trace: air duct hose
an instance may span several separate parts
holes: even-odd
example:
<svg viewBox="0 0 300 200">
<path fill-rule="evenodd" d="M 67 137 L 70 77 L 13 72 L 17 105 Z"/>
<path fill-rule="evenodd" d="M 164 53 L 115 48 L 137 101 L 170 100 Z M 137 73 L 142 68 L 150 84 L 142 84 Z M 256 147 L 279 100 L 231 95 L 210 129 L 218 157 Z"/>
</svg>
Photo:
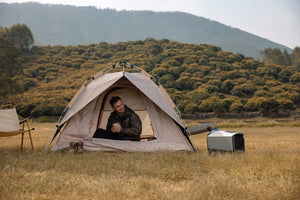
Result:
<svg viewBox="0 0 300 200">
<path fill-rule="evenodd" d="M 213 123 L 204 123 L 204 124 L 196 126 L 190 127 L 187 128 L 191 135 L 193 135 L 203 133 L 208 131 L 209 132 L 214 131 L 212 130 L 218 129 L 216 125 Z"/>
</svg>

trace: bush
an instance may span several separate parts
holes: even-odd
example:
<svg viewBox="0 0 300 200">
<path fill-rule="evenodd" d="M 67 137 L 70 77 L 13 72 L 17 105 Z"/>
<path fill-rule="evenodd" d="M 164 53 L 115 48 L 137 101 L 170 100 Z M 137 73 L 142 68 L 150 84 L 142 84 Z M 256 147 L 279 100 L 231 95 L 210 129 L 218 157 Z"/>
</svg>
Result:
<svg viewBox="0 0 300 200">
<path fill-rule="evenodd" d="M 164 67 L 160 67 L 153 69 L 151 72 L 151 74 L 157 78 L 161 77 L 166 74 L 168 74 L 168 69 Z"/>
<path fill-rule="evenodd" d="M 245 105 L 245 109 L 248 111 L 259 111 L 263 112 L 270 111 L 277 111 L 279 108 L 279 103 L 273 98 L 257 97 L 259 98 L 255 98 L 249 99 Z"/>
<path fill-rule="evenodd" d="M 259 90 L 255 92 L 254 95 L 256 97 L 271 97 L 272 95 L 269 91 L 263 90 Z"/>
<path fill-rule="evenodd" d="M 240 112 L 244 110 L 244 106 L 241 102 L 237 101 L 235 102 L 233 102 L 230 106 L 230 107 L 229 111 L 234 112 Z"/>
<path fill-rule="evenodd" d="M 238 97 L 244 97 L 243 88 L 241 86 L 237 85 L 238 86 L 233 86 L 235 87 L 231 90 L 231 94 Z"/>
<path fill-rule="evenodd" d="M 199 108 L 197 104 L 193 102 L 189 102 L 191 103 L 186 104 L 184 108 L 184 112 L 187 113 L 193 113 L 193 114 L 197 112 L 199 112 Z"/>
<path fill-rule="evenodd" d="M 209 94 L 210 93 L 211 94 L 212 93 L 219 92 L 220 88 L 215 85 L 213 85 L 207 84 L 206 87 L 205 87 Z"/>
<path fill-rule="evenodd" d="M 29 105 L 18 106 L 18 105 L 16 106 L 19 114 L 20 115 L 23 117 L 27 117 L 31 116 L 32 111 L 34 110 L 36 106 L 33 104 L 27 104 Z"/>
<path fill-rule="evenodd" d="M 180 78 L 175 81 L 176 85 L 176 87 L 180 90 L 192 90 L 193 88 L 193 86 L 195 82 L 196 81 L 190 78 L 192 77 L 188 76 L 181 76 Z"/>
<path fill-rule="evenodd" d="M 294 102 L 294 104 L 296 104 L 300 103 L 300 93 L 299 93 L 295 91 L 285 91 L 287 92 L 277 93 L 279 94 L 275 95 L 275 98 L 279 98 L 277 99 L 283 98 L 288 99 Z"/>
<path fill-rule="evenodd" d="M 175 81 L 172 75 L 168 74 L 166 74 L 162 76 L 159 80 L 162 85 L 167 88 L 171 88 L 174 87 L 175 83 Z"/>
<path fill-rule="evenodd" d="M 233 89 L 234 85 L 234 81 L 230 80 L 225 80 L 222 84 L 221 88 L 221 92 L 225 93 L 226 94 L 230 94 L 232 89 Z"/>
<path fill-rule="evenodd" d="M 266 98 L 266 101 L 263 101 L 260 108 L 261 111 L 277 111 L 279 108 L 279 103 L 273 98 Z"/>
<path fill-rule="evenodd" d="M 230 105 L 231 105 L 231 101 L 228 99 L 222 99 L 218 101 L 217 100 L 215 107 L 214 112 L 225 112 L 229 111 Z"/>
<path fill-rule="evenodd" d="M 101 56 L 101 58 L 111 58 L 113 55 L 113 53 L 108 51 L 109 52 L 104 52 Z"/>
<path fill-rule="evenodd" d="M 289 82 L 292 82 L 290 83 L 295 84 L 300 83 L 300 73 L 298 72 L 294 74 L 289 78 Z"/>
<path fill-rule="evenodd" d="M 197 89 L 192 91 L 188 93 L 187 92 L 187 96 L 189 99 L 202 100 L 207 99 L 209 96 L 209 92 L 208 94 L 207 90 L 200 88 Z"/>
<path fill-rule="evenodd" d="M 221 101 L 219 99 L 215 97 L 213 97 L 203 100 L 199 107 L 199 110 L 202 112 L 212 112 L 216 110 L 216 108 L 217 104 Z"/>
<path fill-rule="evenodd" d="M 296 105 L 289 99 L 279 98 L 281 99 L 276 99 L 276 100 L 279 104 L 280 109 L 283 110 L 294 110 L 296 109 Z"/>
</svg>

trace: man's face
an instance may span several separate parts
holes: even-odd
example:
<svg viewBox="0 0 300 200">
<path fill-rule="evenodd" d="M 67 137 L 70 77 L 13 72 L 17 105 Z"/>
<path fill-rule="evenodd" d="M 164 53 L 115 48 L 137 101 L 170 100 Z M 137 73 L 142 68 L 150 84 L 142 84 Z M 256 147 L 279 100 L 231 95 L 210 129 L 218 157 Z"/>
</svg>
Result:
<svg viewBox="0 0 300 200">
<path fill-rule="evenodd" d="M 123 100 L 118 100 L 117 102 L 113 104 L 113 108 L 117 113 L 120 117 L 121 116 L 125 113 L 125 107 L 122 101 Z"/>
</svg>

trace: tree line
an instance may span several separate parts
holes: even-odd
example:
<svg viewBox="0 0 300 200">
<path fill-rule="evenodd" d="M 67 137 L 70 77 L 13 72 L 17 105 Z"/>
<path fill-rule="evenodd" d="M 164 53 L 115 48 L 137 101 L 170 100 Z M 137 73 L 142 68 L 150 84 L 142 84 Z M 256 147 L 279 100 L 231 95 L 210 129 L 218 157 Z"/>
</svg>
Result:
<svg viewBox="0 0 300 200">
<path fill-rule="evenodd" d="M 18 57 L 21 53 L 29 50 L 29 46 L 33 44 L 34 40 L 30 29 L 26 25 L 22 24 L 17 24 L 7 28 L 0 27 L 0 86 L 1 84 L 0 93 L 1 99 L 2 104 L 5 104 L 7 99 L 8 95 L 23 91 L 22 90 L 22 86 L 20 83 L 19 79 L 23 72 L 22 63 L 18 59 Z"/>
<path fill-rule="evenodd" d="M 288 65 L 269 63 L 254 59 L 240 54 L 224 51 L 220 47 L 204 44 L 190 44 L 171 41 L 167 39 L 159 40 L 149 38 L 145 40 L 121 42 L 114 44 L 103 42 L 97 44 L 70 46 L 48 46 L 42 47 L 36 46 L 18 51 L 15 58 L 22 67 L 22 74 L 12 74 L 12 80 L 19 79 L 22 86 L 22 93 L 8 96 L 7 102 L 16 104 L 20 114 L 24 116 L 57 115 L 61 112 L 86 78 L 106 67 L 123 60 L 136 65 L 153 75 L 167 90 L 182 113 L 213 112 L 232 112 L 255 111 L 264 112 L 299 109 L 300 103 L 300 68 L 294 60 Z M 296 47 L 293 52 L 296 56 L 299 47 Z M 11 65 L 10 69 L 14 68 L 20 65 Z"/>
<path fill-rule="evenodd" d="M 262 51 L 261 52 L 261 53 L 263 57 L 262 59 L 264 63 L 270 64 L 274 64 L 288 66 L 292 65 L 298 68 L 300 68 L 300 47 L 295 47 L 290 55 L 285 48 L 282 52 L 280 48 L 267 48 Z"/>
</svg>

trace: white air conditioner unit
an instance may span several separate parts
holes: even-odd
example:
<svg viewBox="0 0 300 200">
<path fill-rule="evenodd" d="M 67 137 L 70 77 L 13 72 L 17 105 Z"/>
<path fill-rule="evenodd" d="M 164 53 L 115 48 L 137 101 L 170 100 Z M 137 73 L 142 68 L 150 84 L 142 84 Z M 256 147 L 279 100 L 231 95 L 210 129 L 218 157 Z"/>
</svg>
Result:
<svg viewBox="0 0 300 200">
<path fill-rule="evenodd" d="M 244 140 L 243 133 L 233 132 L 220 130 L 218 129 L 214 129 L 214 130 L 210 132 L 207 136 L 207 144 L 208 152 L 211 153 L 217 151 L 222 151 L 233 152 L 240 151 L 244 152 L 245 150 Z"/>
</svg>

